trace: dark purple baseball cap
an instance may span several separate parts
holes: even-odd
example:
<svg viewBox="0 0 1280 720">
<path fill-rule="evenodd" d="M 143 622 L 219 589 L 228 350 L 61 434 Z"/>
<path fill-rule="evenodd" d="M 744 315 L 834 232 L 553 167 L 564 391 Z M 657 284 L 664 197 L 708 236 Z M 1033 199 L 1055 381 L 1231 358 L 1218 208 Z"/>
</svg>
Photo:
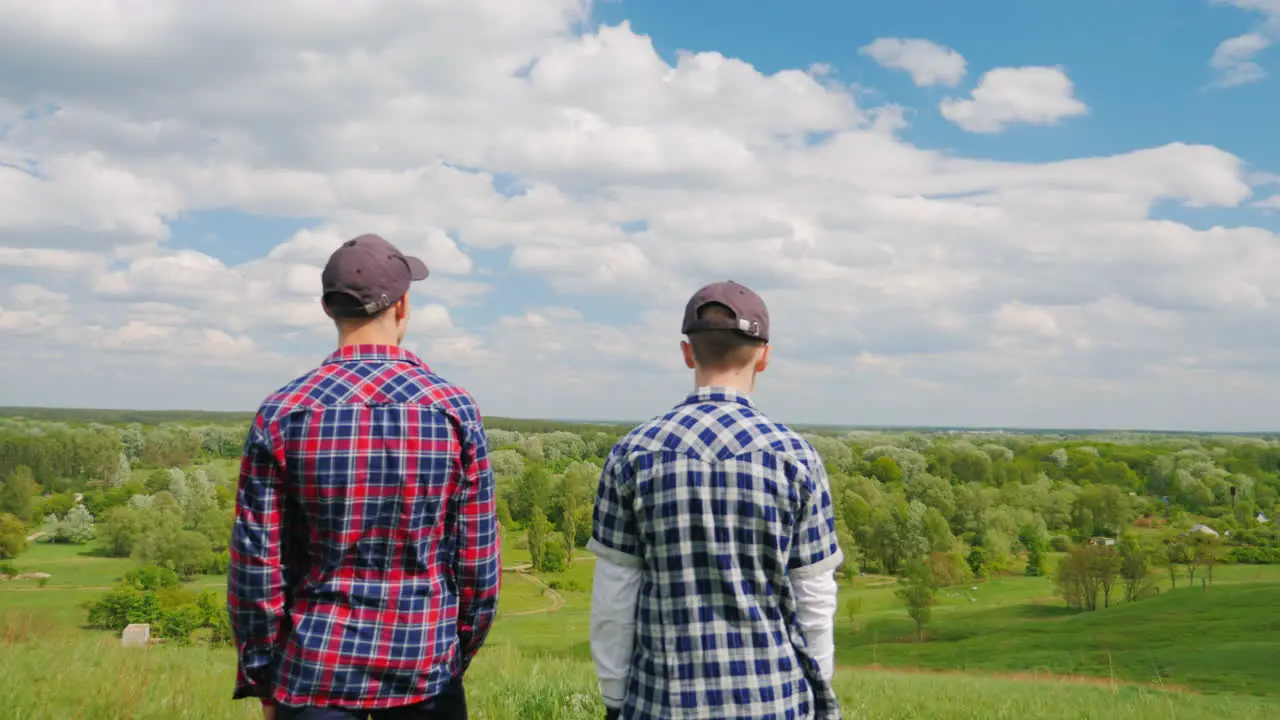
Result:
<svg viewBox="0 0 1280 720">
<path fill-rule="evenodd" d="M 416 257 L 406 256 L 384 238 L 370 233 L 348 240 L 332 254 L 322 273 L 323 297 L 331 312 L 345 316 L 373 316 L 387 309 L 407 293 L 412 282 L 427 279 L 429 272 L 424 262 Z M 330 302 L 333 295 L 345 296 L 344 301 Z"/>
<path fill-rule="evenodd" d="M 681 331 L 686 335 L 707 330 L 731 330 L 767 342 L 769 335 L 769 314 L 764 301 L 752 290 L 733 281 L 725 281 L 707 285 L 696 292 L 687 303 Z M 715 317 L 699 318 L 700 310 L 710 304 L 718 304 L 727 308 L 732 314 L 732 318 Z"/>
</svg>

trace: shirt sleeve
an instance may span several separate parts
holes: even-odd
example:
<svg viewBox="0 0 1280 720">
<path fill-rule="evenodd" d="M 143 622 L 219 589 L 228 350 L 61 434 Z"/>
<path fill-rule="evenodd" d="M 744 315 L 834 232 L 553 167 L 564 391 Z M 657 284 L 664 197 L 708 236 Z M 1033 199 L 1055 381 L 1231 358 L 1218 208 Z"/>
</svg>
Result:
<svg viewBox="0 0 1280 720">
<path fill-rule="evenodd" d="M 632 501 L 635 486 L 625 481 L 623 469 L 626 465 L 616 447 L 607 460 L 599 481 L 593 513 L 593 532 L 586 548 L 600 557 L 604 557 L 614 564 L 622 567 L 639 568 L 643 567 L 643 551 Z"/>
<path fill-rule="evenodd" d="M 484 643 L 495 617 L 501 579 L 500 564 L 500 538 L 497 526 L 494 479 L 488 455 L 487 440 L 482 423 L 478 420 L 469 427 L 463 445 L 462 480 L 459 492 L 457 534 L 457 575 L 459 586 L 459 625 L 458 634 L 462 647 L 464 669 L 468 666 Z"/>
<path fill-rule="evenodd" d="M 228 585 L 228 603 L 231 623 L 238 653 L 237 677 L 234 698 L 257 697 L 270 700 L 278 668 L 276 660 L 281 628 L 286 611 L 285 575 L 282 548 L 285 467 L 282 453 L 278 455 L 267 424 L 259 413 L 247 438 L 241 462 L 231 543 Z"/>
<path fill-rule="evenodd" d="M 837 568 L 843 561 L 843 553 L 838 542 L 833 504 L 825 469 L 821 462 L 813 462 L 806 465 L 801 465 L 796 479 L 798 505 L 788 568 L 791 576 L 800 579 L 811 578 Z"/>
<path fill-rule="evenodd" d="M 808 654 L 817 662 L 823 679 L 829 681 L 834 672 L 834 618 L 837 607 L 838 589 L 833 568 L 811 577 L 794 579 L 792 584 L 796 599 L 798 622 L 807 642 Z"/>
<path fill-rule="evenodd" d="M 624 703 L 634 643 L 635 612 L 644 572 L 640 568 L 616 565 L 602 555 L 596 558 L 593 578 L 590 635 L 591 654 L 596 667 L 603 704 L 609 708 L 620 708 Z"/>
</svg>

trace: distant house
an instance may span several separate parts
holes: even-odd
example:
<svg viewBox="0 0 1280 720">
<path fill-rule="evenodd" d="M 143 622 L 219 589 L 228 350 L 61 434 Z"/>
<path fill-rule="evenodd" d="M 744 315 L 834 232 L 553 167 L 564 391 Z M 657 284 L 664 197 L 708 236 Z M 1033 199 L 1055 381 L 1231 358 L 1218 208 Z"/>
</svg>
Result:
<svg viewBox="0 0 1280 720">
<path fill-rule="evenodd" d="M 1116 538 L 1098 536 L 1096 537 L 1092 537 L 1089 541 L 1089 545 L 1102 546 L 1114 546 L 1116 543 Z"/>
<path fill-rule="evenodd" d="M 1199 533 L 1214 536 L 1219 536 L 1218 532 L 1212 528 L 1202 523 L 1198 523 L 1191 528 L 1188 532 L 1188 534 L 1195 533 Z"/>
</svg>

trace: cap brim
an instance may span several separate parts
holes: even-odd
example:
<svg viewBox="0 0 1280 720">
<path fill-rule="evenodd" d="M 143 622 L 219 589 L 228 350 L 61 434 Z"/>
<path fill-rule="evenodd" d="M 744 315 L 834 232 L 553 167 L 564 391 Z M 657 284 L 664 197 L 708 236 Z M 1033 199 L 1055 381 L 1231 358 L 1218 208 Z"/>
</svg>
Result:
<svg viewBox="0 0 1280 720">
<path fill-rule="evenodd" d="M 414 257 L 406 256 L 405 259 L 411 271 L 411 279 L 414 281 L 421 281 L 426 279 L 429 275 L 429 271 L 426 265 L 421 259 Z"/>
</svg>

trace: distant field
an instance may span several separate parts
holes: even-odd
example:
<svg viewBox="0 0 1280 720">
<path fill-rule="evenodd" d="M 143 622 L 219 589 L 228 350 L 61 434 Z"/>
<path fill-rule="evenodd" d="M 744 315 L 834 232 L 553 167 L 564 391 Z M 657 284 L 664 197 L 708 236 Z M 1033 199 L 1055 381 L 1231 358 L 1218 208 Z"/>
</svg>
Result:
<svg viewBox="0 0 1280 720">
<path fill-rule="evenodd" d="M 167 423 L 195 425 L 210 424 L 249 424 L 254 416 L 253 410 L 241 411 L 169 410 L 94 409 L 84 408 L 11 407 L 0 407 L 0 418 L 19 418 L 31 420 L 72 423 L 135 424 L 152 427 Z M 544 433 L 560 431 L 578 433 L 599 431 L 620 433 L 630 430 L 636 423 L 616 421 L 601 422 L 498 417 L 494 416 L 483 419 L 487 428 L 497 428 L 528 433 Z M 281 378 L 282 384 L 289 378 Z"/>
<path fill-rule="evenodd" d="M 1280 679 L 1273 670 L 1280 665 L 1280 622 L 1273 609 L 1280 606 L 1280 566 L 1227 566 L 1216 569 L 1214 583 L 1205 593 L 1198 585 L 1170 590 L 1167 575 L 1161 577 L 1161 595 L 1129 605 L 1115 597 L 1112 608 L 1090 613 L 1075 613 L 1053 594 L 1053 584 L 1046 578 L 1009 577 L 942 591 L 925 644 L 914 641 L 915 626 L 892 594 L 892 586 L 842 590 L 842 604 L 860 596 L 864 605 L 854 628 L 842 611 L 838 620 L 837 663 L 848 666 L 882 665 L 886 666 L 1111 677 L 1141 683 L 1184 685 L 1202 692 L 1224 692 L 1280 696 Z"/>
<path fill-rule="evenodd" d="M 893 579 L 867 576 L 842 589 L 841 602 L 861 598 L 862 609 L 851 621 L 841 609 L 837 631 L 839 689 L 847 718 L 1246 718 L 1280 717 L 1280 620 L 1272 619 L 1280 600 L 1280 566 L 1229 566 L 1219 568 L 1207 594 L 1197 588 L 1166 590 L 1156 598 L 1095 613 L 1068 612 L 1046 578 L 1006 577 L 943 591 L 927 643 L 914 642 L 914 627 L 893 592 Z M 112 635 L 84 630 L 84 602 L 95 599 L 133 565 L 131 561 L 94 556 L 92 548 L 39 544 L 18 559 L 18 570 L 50 573 L 44 588 L 29 580 L 0 583 L 0 704 L 16 718 L 106 717 L 255 718 L 249 706 L 228 701 L 234 656 L 226 650 L 160 648 L 127 653 Z M 538 577 L 506 572 L 498 620 L 469 688 L 477 718 L 600 718 L 588 643 L 593 558 L 583 552 L 567 571 Z M 504 565 L 510 568 L 528 559 L 515 541 L 504 546 Z M 1044 674 L 1092 676 L 1073 682 L 1030 678 Z M 224 578 L 201 578 L 196 587 L 223 588 Z M 917 669 L 943 670 L 953 674 L 920 673 Z"/>
</svg>

